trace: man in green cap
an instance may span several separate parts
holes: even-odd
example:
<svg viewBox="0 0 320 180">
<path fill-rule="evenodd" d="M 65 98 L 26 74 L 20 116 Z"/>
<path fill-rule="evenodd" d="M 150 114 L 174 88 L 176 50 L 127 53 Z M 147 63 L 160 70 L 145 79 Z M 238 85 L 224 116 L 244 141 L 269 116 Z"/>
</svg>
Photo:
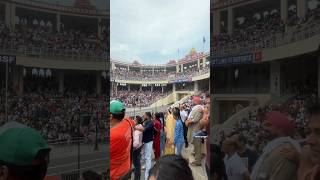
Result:
<svg viewBox="0 0 320 180">
<path fill-rule="evenodd" d="M 19 124 L 14 122 L 12 123 L 8 123 L 1 127 L 0 128 L 0 180 L 43 180 L 46 174 L 49 161 L 49 155 L 50 149 L 48 145 L 41 135 L 35 130 Z"/>
<path fill-rule="evenodd" d="M 131 161 L 132 141 L 132 137 L 133 129 L 135 122 L 129 118 L 125 118 L 125 107 L 123 103 L 116 100 L 110 101 L 110 179 L 112 180 L 125 179 L 129 179 L 131 172 Z"/>
</svg>

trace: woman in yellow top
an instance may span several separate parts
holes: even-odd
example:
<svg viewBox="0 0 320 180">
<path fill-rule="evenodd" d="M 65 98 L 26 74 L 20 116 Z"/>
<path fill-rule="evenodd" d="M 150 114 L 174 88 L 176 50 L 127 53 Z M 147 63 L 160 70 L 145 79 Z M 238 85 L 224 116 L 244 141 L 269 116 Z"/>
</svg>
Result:
<svg viewBox="0 0 320 180">
<path fill-rule="evenodd" d="M 174 118 L 170 110 L 168 110 L 166 118 L 166 124 L 165 128 L 166 138 L 165 151 L 165 155 L 171 154 L 175 154 L 175 147 L 173 143 L 174 139 L 174 133 L 175 125 L 176 123 Z"/>
</svg>

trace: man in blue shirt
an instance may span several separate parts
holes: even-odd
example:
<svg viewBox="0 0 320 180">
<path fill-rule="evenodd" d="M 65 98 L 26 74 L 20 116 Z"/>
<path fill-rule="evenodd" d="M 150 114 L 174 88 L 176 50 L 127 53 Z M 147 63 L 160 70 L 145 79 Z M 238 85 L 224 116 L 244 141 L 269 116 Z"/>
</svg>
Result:
<svg viewBox="0 0 320 180">
<path fill-rule="evenodd" d="M 145 154 L 144 152 L 145 160 L 145 164 L 146 162 L 145 168 L 146 166 L 145 173 L 145 179 L 148 179 L 149 175 L 149 172 L 151 168 L 152 158 L 153 143 L 154 135 L 154 125 L 152 121 L 152 116 L 150 112 L 146 112 L 144 116 L 144 124 L 143 139 Z"/>
</svg>

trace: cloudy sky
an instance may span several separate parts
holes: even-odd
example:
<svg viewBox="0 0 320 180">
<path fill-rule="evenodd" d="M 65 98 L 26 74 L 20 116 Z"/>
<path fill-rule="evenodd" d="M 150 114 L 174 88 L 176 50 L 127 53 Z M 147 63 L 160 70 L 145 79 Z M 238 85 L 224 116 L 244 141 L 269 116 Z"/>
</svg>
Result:
<svg viewBox="0 0 320 180">
<path fill-rule="evenodd" d="M 110 36 L 111 58 L 131 62 L 137 59 L 140 63 L 149 64 L 162 64 L 166 63 L 170 60 L 178 58 L 178 48 L 179 50 L 179 57 L 185 56 L 193 47 L 200 51 L 204 50 L 209 52 L 210 26 L 210 0 L 199 0 L 201 1 L 192 0 L 110 0 Z M 203 36 L 206 40 L 205 45 L 203 43 Z"/>
</svg>

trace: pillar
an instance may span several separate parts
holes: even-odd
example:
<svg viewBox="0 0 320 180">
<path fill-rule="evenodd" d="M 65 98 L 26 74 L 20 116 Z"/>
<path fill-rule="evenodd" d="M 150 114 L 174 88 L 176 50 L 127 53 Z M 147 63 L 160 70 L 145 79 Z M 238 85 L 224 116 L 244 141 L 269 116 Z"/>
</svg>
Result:
<svg viewBox="0 0 320 180">
<path fill-rule="evenodd" d="M 115 70 L 116 69 L 115 64 L 113 61 L 111 64 L 111 70 Z"/>
<path fill-rule="evenodd" d="M 194 91 L 197 92 L 199 91 L 199 85 L 198 81 L 194 81 Z"/>
<path fill-rule="evenodd" d="M 184 71 L 183 66 L 183 64 L 181 64 L 181 72 L 183 72 Z"/>
<path fill-rule="evenodd" d="M 101 29 L 102 31 L 101 26 L 102 20 L 101 22 L 101 17 L 99 17 L 98 20 L 98 37 L 101 37 Z"/>
<path fill-rule="evenodd" d="M 173 83 L 173 92 L 177 91 L 176 90 L 176 85 L 177 84 Z"/>
<path fill-rule="evenodd" d="M 99 96 L 101 93 L 101 87 L 102 83 L 101 78 L 101 73 L 99 70 L 96 74 L 96 92 Z"/>
<path fill-rule="evenodd" d="M 206 65 L 206 57 L 203 57 L 203 64 L 202 65 L 204 69 Z"/>
<path fill-rule="evenodd" d="M 179 73 L 179 69 L 180 69 L 178 64 L 177 66 L 176 64 L 176 73 Z"/>
<path fill-rule="evenodd" d="M 11 26 L 10 22 L 11 24 L 11 19 L 10 21 L 11 15 L 11 3 L 8 3 L 8 1 L 5 5 L 5 23 L 7 27 L 9 27 Z"/>
<path fill-rule="evenodd" d="M 127 69 L 129 72 L 130 70 L 129 65 L 128 64 Z"/>
<path fill-rule="evenodd" d="M 305 18 L 306 14 L 307 8 L 306 0 L 297 0 L 297 13 L 298 17 L 303 18 Z"/>
<path fill-rule="evenodd" d="M 130 91 L 130 84 L 128 84 L 128 91 Z"/>
<path fill-rule="evenodd" d="M 153 87 L 155 86 L 151 84 L 151 92 L 153 92 Z"/>
<path fill-rule="evenodd" d="M 197 60 L 198 70 L 200 70 L 200 59 Z"/>
<path fill-rule="evenodd" d="M 221 27 L 220 20 L 221 22 L 220 17 L 220 12 L 219 10 L 215 10 L 214 12 L 213 10 L 213 16 L 212 20 L 213 28 L 212 26 L 213 30 L 213 35 L 216 35 L 220 33 L 220 27 L 221 29 L 220 25 Z"/>
<path fill-rule="evenodd" d="M 318 90 L 317 88 L 318 92 L 318 96 L 320 99 L 320 56 L 319 54 L 318 61 L 318 81 L 317 79 L 318 83 Z"/>
<path fill-rule="evenodd" d="M 288 0 L 281 0 L 280 10 L 281 18 L 286 24 L 288 17 Z"/>
<path fill-rule="evenodd" d="M 280 62 L 271 62 L 270 65 L 270 90 L 271 96 L 276 97 L 280 97 L 281 95 L 281 66 Z"/>
<path fill-rule="evenodd" d="M 234 21 L 233 9 L 234 8 L 230 7 L 228 9 L 228 33 L 231 34 L 233 33 L 233 28 L 234 23 L 233 19 Z"/>
<path fill-rule="evenodd" d="M 24 90 L 24 67 L 21 66 L 19 72 L 20 72 L 19 81 L 19 90 L 18 94 L 21 94 L 19 95 L 23 94 Z"/>
<path fill-rule="evenodd" d="M 61 93 L 61 95 L 64 91 L 64 74 L 63 70 L 59 70 L 58 74 L 59 88 L 59 93 Z"/>
<path fill-rule="evenodd" d="M 142 85 L 140 85 L 140 91 L 142 91 Z"/>
<path fill-rule="evenodd" d="M 61 24 L 61 18 L 60 14 L 58 14 L 56 15 L 56 19 L 57 25 L 56 23 L 57 27 L 57 32 L 60 32 Z"/>
<path fill-rule="evenodd" d="M 164 86 L 162 86 L 162 93 L 164 93 Z"/>
<path fill-rule="evenodd" d="M 116 84 L 115 87 L 116 95 L 118 91 L 118 83 L 114 83 Z"/>
</svg>

